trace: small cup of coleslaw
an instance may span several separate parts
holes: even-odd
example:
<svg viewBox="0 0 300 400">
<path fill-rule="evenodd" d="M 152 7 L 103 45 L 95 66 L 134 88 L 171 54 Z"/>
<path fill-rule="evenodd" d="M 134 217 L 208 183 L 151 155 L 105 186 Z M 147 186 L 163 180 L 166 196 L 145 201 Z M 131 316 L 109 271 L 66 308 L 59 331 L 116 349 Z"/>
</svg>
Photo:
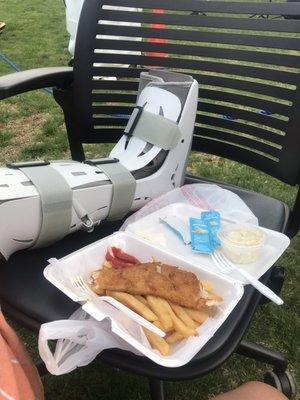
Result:
<svg viewBox="0 0 300 400">
<path fill-rule="evenodd" d="M 261 228 L 252 225 L 242 224 L 229 224 L 222 227 L 218 234 L 221 244 L 222 253 L 231 261 L 238 264 L 245 264 L 254 263 L 259 257 L 262 251 L 263 246 L 265 242 L 265 235 Z"/>
</svg>

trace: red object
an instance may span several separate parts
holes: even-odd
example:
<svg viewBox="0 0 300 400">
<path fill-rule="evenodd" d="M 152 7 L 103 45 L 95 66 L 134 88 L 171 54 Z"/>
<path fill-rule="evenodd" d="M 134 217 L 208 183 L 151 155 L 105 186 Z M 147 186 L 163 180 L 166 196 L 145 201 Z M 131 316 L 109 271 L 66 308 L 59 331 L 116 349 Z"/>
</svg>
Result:
<svg viewBox="0 0 300 400">
<path fill-rule="evenodd" d="M 162 52 L 147 52 L 146 55 L 149 56 L 157 57 L 161 57 L 165 58 L 168 57 L 168 53 Z M 151 43 L 159 43 L 166 44 L 167 42 L 167 40 L 162 38 L 149 38 L 147 41 Z M 158 29 L 165 29 L 166 25 L 164 24 L 150 24 L 151 28 Z M 164 14 L 164 10 L 162 9 L 153 9 L 153 13 L 156 14 Z"/>
<path fill-rule="evenodd" d="M 123 261 L 114 257 L 110 252 L 111 251 L 107 251 L 106 256 L 106 260 L 110 262 L 112 266 L 112 267 L 117 269 L 126 267 L 131 266 L 134 264 L 130 264 Z"/>
<path fill-rule="evenodd" d="M 116 247 L 112 247 L 111 249 L 114 256 L 119 259 L 128 263 L 133 264 L 140 264 L 140 261 L 136 258 L 133 256 L 126 253 L 121 249 Z"/>
<path fill-rule="evenodd" d="M 117 269 L 132 266 L 140 263 L 140 261 L 133 256 L 130 255 L 124 252 L 120 249 L 116 247 L 112 247 L 107 250 L 105 258 L 111 263 L 112 267 Z"/>
</svg>

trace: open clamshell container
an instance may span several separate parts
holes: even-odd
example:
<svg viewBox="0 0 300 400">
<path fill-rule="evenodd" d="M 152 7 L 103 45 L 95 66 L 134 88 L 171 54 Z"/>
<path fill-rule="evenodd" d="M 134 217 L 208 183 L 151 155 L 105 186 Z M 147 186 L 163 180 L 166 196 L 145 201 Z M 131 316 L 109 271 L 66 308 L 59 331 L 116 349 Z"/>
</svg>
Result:
<svg viewBox="0 0 300 400">
<path fill-rule="evenodd" d="M 215 292 L 223 298 L 221 305 L 214 308 L 213 316 L 209 318 L 197 329 L 198 336 L 187 338 L 170 346 L 170 352 L 169 356 L 163 356 L 156 350 L 152 349 L 141 327 L 123 313 L 104 301 L 88 301 L 81 307 L 97 320 L 101 321 L 106 318 L 110 319 L 112 332 L 130 344 L 134 352 L 146 356 L 156 363 L 166 367 L 179 367 L 189 362 L 213 336 L 230 314 L 241 298 L 244 290 L 242 285 L 218 273 L 201 267 L 201 264 L 196 264 L 178 257 L 167 250 L 161 249 L 129 233 L 117 232 L 77 251 L 47 266 L 44 271 L 44 277 L 74 301 L 78 302 L 82 301 L 82 294 L 72 285 L 71 278 L 80 275 L 88 282 L 92 272 L 102 267 L 108 247 L 115 246 L 136 257 L 142 262 L 149 262 L 153 260 L 179 267 L 184 270 L 193 272 L 200 281 L 209 281 L 213 284 Z"/>
<path fill-rule="evenodd" d="M 150 243 L 157 247 L 173 253 L 194 265 L 200 265 L 210 271 L 218 271 L 216 266 L 210 255 L 193 252 L 190 245 L 185 245 L 181 239 L 164 223 L 161 222 L 160 217 L 173 216 L 177 217 L 188 227 L 190 217 L 200 218 L 203 209 L 184 203 L 173 203 L 146 216 L 127 226 L 126 231 L 131 233 Z M 259 258 L 254 262 L 246 264 L 236 264 L 236 267 L 244 269 L 254 277 L 258 279 L 270 268 L 271 268 L 288 247 L 290 243 L 290 239 L 282 233 L 261 227 L 259 227 L 265 236 L 265 240 L 260 251 Z M 244 284 L 248 284 L 245 278 L 235 271 L 230 274 L 231 278 L 240 283 Z M 236 224 L 237 221 L 224 219 L 221 215 L 221 228 L 225 227 L 229 224 Z"/>
</svg>

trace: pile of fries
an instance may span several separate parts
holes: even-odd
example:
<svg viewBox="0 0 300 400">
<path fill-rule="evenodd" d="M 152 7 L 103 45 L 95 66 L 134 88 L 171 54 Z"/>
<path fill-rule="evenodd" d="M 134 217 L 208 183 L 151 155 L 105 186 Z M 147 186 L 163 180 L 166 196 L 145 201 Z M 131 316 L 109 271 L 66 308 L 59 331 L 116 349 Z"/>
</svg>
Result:
<svg viewBox="0 0 300 400">
<path fill-rule="evenodd" d="M 209 307 L 223 300 L 214 293 L 212 285 L 208 282 L 199 282 L 199 290 L 205 299 L 203 307 L 197 309 L 184 306 L 159 296 L 148 294 L 143 295 L 134 293 L 129 293 L 123 289 L 113 290 L 105 289 L 103 293 L 99 289 L 99 276 L 101 280 L 101 270 L 92 273 L 91 283 L 91 287 L 97 294 L 105 294 L 114 298 L 152 323 L 166 333 L 166 336 L 163 338 L 145 328 L 143 328 L 145 334 L 151 346 L 165 356 L 170 353 L 170 345 L 189 337 L 198 335 L 197 328 L 205 321 L 209 318 Z M 130 266 L 123 266 L 114 259 L 112 263 L 110 259 L 112 252 L 107 256 L 102 268 L 102 270 L 127 268 Z M 139 264 L 138 260 L 131 265 L 143 268 L 144 263 Z M 114 254 L 122 254 L 115 251 Z M 126 255 L 128 263 L 128 255 Z"/>
<path fill-rule="evenodd" d="M 190 336 L 198 336 L 197 329 L 209 316 L 207 312 L 200 310 L 189 309 L 175 304 L 162 298 L 150 295 L 145 296 L 137 295 L 133 295 L 123 292 L 107 291 L 107 295 L 111 296 L 125 305 L 149 321 L 162 330 L 167 334 L 165 338 L 159 336 L 145 328 L 143 328 L 145 334 L 152 347 L 160 352 L 164 356 L 170 354 L 170 345 Z"/>
</svg>

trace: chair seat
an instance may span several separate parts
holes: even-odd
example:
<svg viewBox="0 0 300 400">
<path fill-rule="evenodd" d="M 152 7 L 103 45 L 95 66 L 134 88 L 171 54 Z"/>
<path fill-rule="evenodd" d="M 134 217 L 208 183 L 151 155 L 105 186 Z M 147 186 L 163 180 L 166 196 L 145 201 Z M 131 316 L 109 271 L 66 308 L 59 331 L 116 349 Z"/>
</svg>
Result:
<svg viewBox="0 0 300 400">
<path fill-rule="evenodd" d="M 47 264 L 47 260 L 52 257 L 60 258 L 119 229 L 120 222 L 105 223 L 89 234 L 83 231 L 70 235 L 59 242 L 47 248 L 28 251 L 23 251 L 13 255 L 7 263 L 0 264 L 0 300 L 6 313 L 18 322 L 36 331 L 40 324 L 49 321 L 68 318 L 78 305 L 70 300 L 43 277 L 43 270 Z M 159 367 L 145 358 L 126 353 L 119 350 L 108 350 L 102 353 L 100 358 L 111 364 L 134 372 L 164 379 L 182 379 L 194 377 L 214 368 L 226 359 L 235 349 L 242 337 L 260 300 L 260 294 L 251 287 L 247 286 L 243 297 L 235 309 L 217 333 L 210 341 L 188 365 L 183 368 L 171 369 Z M 258 218 L 261 226 L 280 231 L 284 231 L 289 212 L 288 207 L 280 201 L 237 187 L 220 184 L 225 188 L 232 190 L 241 197 Z M 204 180 L 193 178 L 187 178 L 186 183 L 206 182 Z M 270 271 L 261 279 L 265 282 L 269 281 Z M 201 363 L 201 372 L 198 368 Z"/>
</svg>

